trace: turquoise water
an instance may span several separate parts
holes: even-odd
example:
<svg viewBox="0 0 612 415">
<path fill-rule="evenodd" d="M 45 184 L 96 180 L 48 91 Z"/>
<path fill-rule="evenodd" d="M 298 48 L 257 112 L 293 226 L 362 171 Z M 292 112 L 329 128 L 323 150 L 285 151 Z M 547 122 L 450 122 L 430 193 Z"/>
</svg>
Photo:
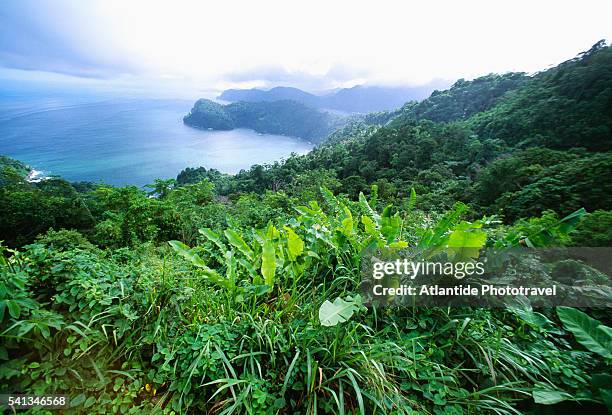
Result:
<svg viewBox="0 0 612 415">
<path fill-rule="evenodd" d="M 174 178 L 183 168 L 202 166 L 228 173 L 235 173 L 254 164 L 262 164 L 285 158 L 292 153 L 304 154 L 314 145 L 302 139 L 273 135 L 261 135 L 251 130 L 215 131 L 202 131 L 183 125 L 182 118 L 192 106 L 192 101 L 139 99 L 104 99 L 93 96 L 73 97 L 55 97 L 1 96 L 0 101 L 0 153 L 20 160 L 46 175 L 55 174 L 72 181 L 104 182 L 115 185 L 133 184 L 139 186 L 152 183 L 155 178 Z"/>
</svg>

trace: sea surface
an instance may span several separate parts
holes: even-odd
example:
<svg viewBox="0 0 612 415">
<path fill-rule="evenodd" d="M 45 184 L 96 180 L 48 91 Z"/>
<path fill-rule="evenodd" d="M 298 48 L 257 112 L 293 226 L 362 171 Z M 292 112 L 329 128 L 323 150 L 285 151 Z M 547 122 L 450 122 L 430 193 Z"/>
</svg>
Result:
<svg viewBox="0 0 612 415">
<path fill-rule="evenodd" d="M 233 174 L 254 164 L 262 164 L 285 158 L 294 153 L 303 154 L 311 150 L 314 144 L 298 138 L 275 135 L 262 135 L 251 130 L 211 131 L 194 129 L 183 124 L 182 119 L 192 106 L 194 101 L 178 100 L 104 98 L 93 96 L 62 96 L 46 97 L 3 93 L 0 97 L 0 154 L 20 160 L 46 175 L 59 175 L 71 181 L 103 182 L 114 185 L 132 184 L 142 186 L 153 182 L 155 178 L 174 178 L 183 168 L 202 166 Z"/>
</svg>

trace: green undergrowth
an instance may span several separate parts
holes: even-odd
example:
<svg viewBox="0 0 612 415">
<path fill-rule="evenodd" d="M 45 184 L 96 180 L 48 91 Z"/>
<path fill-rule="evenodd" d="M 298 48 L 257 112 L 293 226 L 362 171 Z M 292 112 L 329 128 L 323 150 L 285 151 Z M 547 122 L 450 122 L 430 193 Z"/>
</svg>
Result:
<svg viewBox="0 0 612 415">
<path fill-rule="evenodd" d="M 0 271 L 0 385 L 2 389 L 35 394 L 69 394 L 72 407 L 64 413 L 135 413 L 278 414 L 405 414 L 540 413 L 544 405 L 576 405 L 604 412 L 609 400 L 610 331 L 604 315 L 591 317 L 570 308 L 557 315 L 554 309 L 534 310 L 455 308 L 378 308 L 362 302 L 359 289 L 362 250 L 371 247 L 398 249 L 410 246 L 445 249 L 459 239 L 470 247 L 519 245 L 526 240 L 535 247 L 563 239 L 576 223 L 575 217 L 528 223 L 509 230 L 491 217 L 469 223 L 462 219 L 467 207 L 461 204 L 436 219 L 414 210 L 414 196 L 400 212 L 389 206 L 379 213 L 363 195 L 354 203 L 321 188 L 321 202 L 298 207 L 289 219 L 260 228 L 202 229 L 193 247 L 177 241 L 159 245 L 144 243 L 132 248 L 98 249 L 75 231 L 51 232 L 18 251 L 5 248 Z M 333 313 L 344 306 L 340 318 Z"/>
</svg>

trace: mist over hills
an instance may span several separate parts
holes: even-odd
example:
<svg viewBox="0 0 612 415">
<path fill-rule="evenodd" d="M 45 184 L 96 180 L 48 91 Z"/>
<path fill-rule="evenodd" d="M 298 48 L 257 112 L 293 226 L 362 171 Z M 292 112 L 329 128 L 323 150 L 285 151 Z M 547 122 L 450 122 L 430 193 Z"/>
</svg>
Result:
<svg viewBox="0 0 612 415">
<path fill-rule="evenodd" d="M 434 90 L 447 88 L 451 83 L 440 80 L 435 80 L 425 85 L 413 87 L 369 86 L 360 85 L 349 88 L 344 88 L 317 95 L 292 87 L 283 86 L 265 90 L 255 88 L 251 89 L 230 89 L 223 92 L 217 99 L 232 102 L 240 101 L 253 102 L 265 102 L 283 100 L 293 100 L 315 108 L 326 109 L 355 113 L 373 112 L 396 109 L 410 101 L 417 101 L 427 98 Z"/>
</svg>

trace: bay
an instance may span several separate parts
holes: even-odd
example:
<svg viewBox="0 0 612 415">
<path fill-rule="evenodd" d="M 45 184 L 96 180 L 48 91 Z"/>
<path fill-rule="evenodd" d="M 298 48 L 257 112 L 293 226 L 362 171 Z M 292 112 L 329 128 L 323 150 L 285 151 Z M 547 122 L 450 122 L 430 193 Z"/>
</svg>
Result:
<svg viewBox="0 0 612 415">
<path fill-rule="evenodd" d="M 174 178 L 183 168 L 202 166 L 233 174 L 254 164 L 262 164 L 285 158 L 293 153 L 304 154 L 314 147 L 312 143 L 299 138 L 257 133 L 251 130 L 211 131 L 194 129 L 183 124 L 182 117 L 189 112 L 193 102 L 185 100 L 153 99 L 103 99 L 93 96 L 76 97 L 71 95 L 54 97 L 22 96 L 1 96 L 0 101 L 0 154 L 20 160 L 46 175 L 59 175 L 71 181 L 103 182 L 114 185 L 132 185 L 142 186 L 153 182 L 155 178 Z"/>
</svg>

